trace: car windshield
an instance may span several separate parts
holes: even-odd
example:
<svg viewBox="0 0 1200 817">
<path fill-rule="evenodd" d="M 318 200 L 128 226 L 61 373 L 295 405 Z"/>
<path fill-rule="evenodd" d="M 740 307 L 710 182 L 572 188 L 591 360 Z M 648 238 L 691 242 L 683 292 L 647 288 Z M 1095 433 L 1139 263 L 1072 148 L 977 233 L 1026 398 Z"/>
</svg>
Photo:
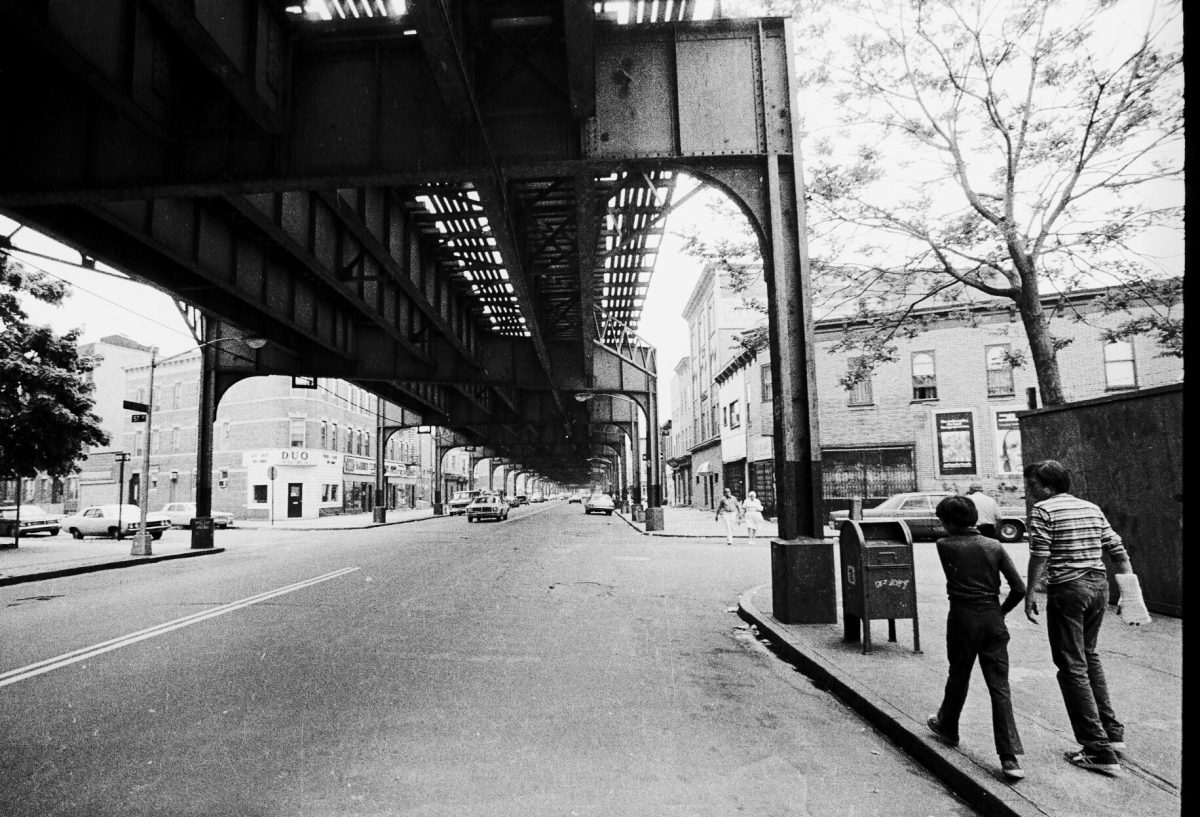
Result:
<svg viewBox="0 0 1200 817">
<path fill-rule="evenodd" d="M 454 494 L 453 499 L 471 499 L 469 492 L 458 492 Z"/>
</svg>

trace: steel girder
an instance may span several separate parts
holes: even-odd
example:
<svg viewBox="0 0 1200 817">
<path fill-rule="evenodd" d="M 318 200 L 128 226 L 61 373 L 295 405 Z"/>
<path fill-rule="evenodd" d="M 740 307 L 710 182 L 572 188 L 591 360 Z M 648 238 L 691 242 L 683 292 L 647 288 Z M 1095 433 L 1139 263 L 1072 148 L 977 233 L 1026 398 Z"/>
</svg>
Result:
<svg viewBox="0 0 1200 817">
<path fill-rule="evenodd" d="M 195 304 L 205 314 L 274 341 L 270 346 L 218 375 L 226 380 L 271 373 L 341 377 L 420 413 L 429 422 L 457 426 L 502 444 L 569 443 L 584 456 L 590 431 L 569 395 L 582 390 L 652 396 L 656 369 L 653 352 L 630 340 L 678 169 L 700 169 L 749 201 L 762 194 L 771 167 L 787 181 L 793 149 L 785 25 L 779 20 L 614 25 L 605 4 L 513 0 L 503 3 L 413 2 L 407 19 L 319 24 L 287 14 L 283 0 L 248 0 L 198 4 L 175 0 L 95 0 L 69 13 L 48 0 L 0 0 L 0 67 L 22 76 L 5 91 L 24 125 L 0 130 L 0 210 Z M 763 225 L 787 206 L 778 197 L 759 211 Z M 766 246 L 782 234 L 762 229 Z M 686 18 L 690 3 L 670 6 Z"/>
</svg>

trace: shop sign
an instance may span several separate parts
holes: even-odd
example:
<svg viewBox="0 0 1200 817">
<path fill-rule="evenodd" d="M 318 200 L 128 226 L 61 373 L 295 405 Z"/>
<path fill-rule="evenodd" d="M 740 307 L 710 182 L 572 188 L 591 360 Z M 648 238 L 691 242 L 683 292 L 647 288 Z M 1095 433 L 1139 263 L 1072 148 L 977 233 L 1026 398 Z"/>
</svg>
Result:
<svg viewBox="0 0 1200 817">
<path fill-rule="evenodd" d="M 286 448 L 247 452 L 243 455 L 244 465 L 287 466 L 296 467 L 325 465 L 324 466 L 338 466 L 340 454 L 303 448 Z"/>
<path fill-rule="evenodd" d="M 971 411 L 941 412 L 935 414 L 935 427 L 939 472 L 944 476 L 973 475 L 978 473 L 975 449 L 974 417 Z"/>
<path fill-rule="evenodd" d="M 375 464 L 373 460 L 361 458 L 349 457 L 345 457 L 343 464 L 343 472 L 347 474 L 366 475 L 374 475 L 375 471 Z"/>
</svg>

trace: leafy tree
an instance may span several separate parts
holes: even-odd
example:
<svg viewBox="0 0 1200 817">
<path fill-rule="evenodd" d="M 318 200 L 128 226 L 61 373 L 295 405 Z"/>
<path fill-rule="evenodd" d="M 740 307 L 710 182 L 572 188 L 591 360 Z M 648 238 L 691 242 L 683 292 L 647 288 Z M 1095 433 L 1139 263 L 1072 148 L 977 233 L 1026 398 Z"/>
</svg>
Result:
<svg viewBox="0 0 1200 817">
<path fill-rule="evenodd" d="M 31 297 L 50 304 L 60 304 L 69 291 L 65 284 L 41 273 L 31 271 L 0 252 L 0 479 L 29 478 L 43 471 L 56 479 L 76 471 L 87 447 L 108 444 L 108 437 L 93 412 L 92 385 L 83 378 L 93 368 L 92 360 L 78 356 L 77 330 L 58 336 L 45 326 L 30 326 L 20 298 Z"/>
<path fill-rule="evenodd" d="M 854 0 L 814 5 L 797 16 L 810 27 L 803 35 L 802 108 L 808 100 L 806 155 L 815 283 L 830 302 L 855 312 L 875 329 L 845 341 L 864 353 L 844 383 L 868 376 L 873 362 L 890 357 L 893 339 L 919 305 L 969 303 L 982 297 L 1012 300 L 1024 326 L 1044 404 L 1063 402 L 1056 352 L 1070 340 L 1052 336 L 1042 298 L 1049 293 L 1117 285 L 1104 305 L 1120 312 L 1135 304 L 1151 306 L 1151 316 L 1127 319 L 1110 337 L 1150 331 L 1171 354 L 1182 355 L 1181 291 L 1162 249 L 1178 247 L 1182 226 L 1183 125 L 1180 9 L 1111 0 L 906 0 Z M 820 122 L 820 102 L 837 107 L 827 127 Z M 1140 15 L 1140 29 L 1130 31 L 1130 18 Z"/>
</svg>

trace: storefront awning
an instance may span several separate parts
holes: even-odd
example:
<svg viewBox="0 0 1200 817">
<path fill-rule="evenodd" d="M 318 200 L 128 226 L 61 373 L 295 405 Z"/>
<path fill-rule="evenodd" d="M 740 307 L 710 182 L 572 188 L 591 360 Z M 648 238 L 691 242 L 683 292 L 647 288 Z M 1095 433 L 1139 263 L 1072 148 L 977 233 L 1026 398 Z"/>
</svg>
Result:
<svg viewBox="0 0 1200 817">
<path fill-rule="evenodd" d="M 711 462 L 705 461 L 693 470 L 695 474 L 700 474 L 709 472 L 712 470 L 711 466 Z"/>
</svg>

